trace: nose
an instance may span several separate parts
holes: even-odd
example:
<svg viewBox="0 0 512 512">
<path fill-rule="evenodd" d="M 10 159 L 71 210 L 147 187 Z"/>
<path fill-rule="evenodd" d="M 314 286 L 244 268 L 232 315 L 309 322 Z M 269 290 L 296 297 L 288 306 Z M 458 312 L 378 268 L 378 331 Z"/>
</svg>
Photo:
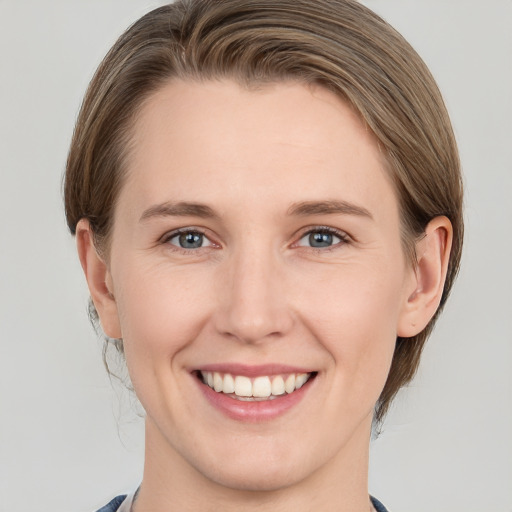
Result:
<svg viewBox="0 0 512 512">
<path fill-rule="evenodd" d="M 240 342 L 248 344 L 255 344 L 282 337 L 289 332 L 293 324 L 293 316 L 289 301 L 289 288 L 286 284 L 286 272 L 281 258 L 270 250 L 253 250 L 242 251 L 225 262 L 226 266 L 219 277 L 218 290 L 217 296 L 219 301 L 215 316 L 216 330 L 223 335 L 234 337 Z"/>
</svg>

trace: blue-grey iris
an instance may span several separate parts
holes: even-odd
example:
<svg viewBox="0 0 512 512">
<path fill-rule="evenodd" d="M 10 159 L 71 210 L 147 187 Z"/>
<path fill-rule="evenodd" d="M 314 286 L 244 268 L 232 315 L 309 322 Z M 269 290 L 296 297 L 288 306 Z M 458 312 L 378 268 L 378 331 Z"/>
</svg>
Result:
<svg viewBox="0 0 512 512">
<path fill-rule="evenodd" d="M 309 235 L 309 242 L 312 247 L 330 247 L 333 243 L 333 234 L 326 232 L 314 232 Z"/>
<path fill-rule="evenodd" d="M 193 232 L 186 232 L 188 233 L 183 233 L 179 235 L 179 244 L 182 248 L 193 249 L 200 248 L 203 243 L 203 236 L 201 233 Z"/>
</svg>

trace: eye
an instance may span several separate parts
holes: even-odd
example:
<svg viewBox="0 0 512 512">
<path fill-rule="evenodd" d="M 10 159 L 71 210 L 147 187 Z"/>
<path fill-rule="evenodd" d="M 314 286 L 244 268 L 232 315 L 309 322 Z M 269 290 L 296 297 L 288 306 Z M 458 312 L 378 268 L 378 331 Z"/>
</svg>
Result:
<svg viewBox="0 0 512 512">
<path fill-rule="evenodd" d="M 347 241 L 347 237 L 340 233 L 334 230 L 325 228 L 320 228 L 311 230 L 301 237 L 297 245 L 315 248 L 328 248 L 342 243 Z"/>
<path fill-rule="evenodd" d="M 213 245 L 208 238 L 202 233 L 198 231 L 192 230 L 185 230 L 187 231 L 182 231 L 172 234 L 168 237 L 166 241 L 172 245 L 179 247 L 183 249 L 197 249 Z"/>
</svg>

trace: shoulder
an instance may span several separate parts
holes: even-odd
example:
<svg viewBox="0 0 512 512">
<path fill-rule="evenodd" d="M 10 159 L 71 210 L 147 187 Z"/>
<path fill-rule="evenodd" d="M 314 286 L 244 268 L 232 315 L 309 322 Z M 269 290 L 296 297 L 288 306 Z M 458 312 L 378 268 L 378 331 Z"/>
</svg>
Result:
<svg viewBox="0 0 512 512">
<path fill-rule="evenodd" d="M 99 509 L 97 512 L 114 512 L 118 510 L 121 504 L 122 504 L 126 497 L 126 495 L 120 495 L 111 500 L 108 504 Z"/>
</svg>

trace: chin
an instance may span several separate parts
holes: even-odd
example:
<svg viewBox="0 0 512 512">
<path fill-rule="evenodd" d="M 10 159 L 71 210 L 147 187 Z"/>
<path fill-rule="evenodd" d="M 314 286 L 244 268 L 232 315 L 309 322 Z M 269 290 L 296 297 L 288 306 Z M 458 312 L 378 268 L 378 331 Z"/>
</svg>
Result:
<svg viewBox="0 0 512 512">
<path fill-rule="evenodd" d="M 270 492 L 293 486 L 304 479 L 316 469 L 313 460 L 309 460 L 308 455 L 299 449 L 295 443 L 280 442 L 277 448 L 275 440 L 261 439 L 259 443 L 254 440 L 239 438 L 226 444 L 221 441 L 209 449 L 188 451 L 188 465 L 193 467 L 205 480 L 227 489 L 249 492 Z"/>
<path fill-rule="evenodd" d="M 226 488 L 244 492 L 271 492 L 280 490 L 294 485 L 300 483 L 303 477 L 300 472 L 290 467 L 282 467 L 282 463 L 280 467 L 272 468 L 268 466 L 265 467 L 245 466 L 241 471 L 240 468 L 232 469 L 223 467 L 222 469 L 217 468 L 209 474 L 204 475 L 216 484 Z"/>
</svg>

